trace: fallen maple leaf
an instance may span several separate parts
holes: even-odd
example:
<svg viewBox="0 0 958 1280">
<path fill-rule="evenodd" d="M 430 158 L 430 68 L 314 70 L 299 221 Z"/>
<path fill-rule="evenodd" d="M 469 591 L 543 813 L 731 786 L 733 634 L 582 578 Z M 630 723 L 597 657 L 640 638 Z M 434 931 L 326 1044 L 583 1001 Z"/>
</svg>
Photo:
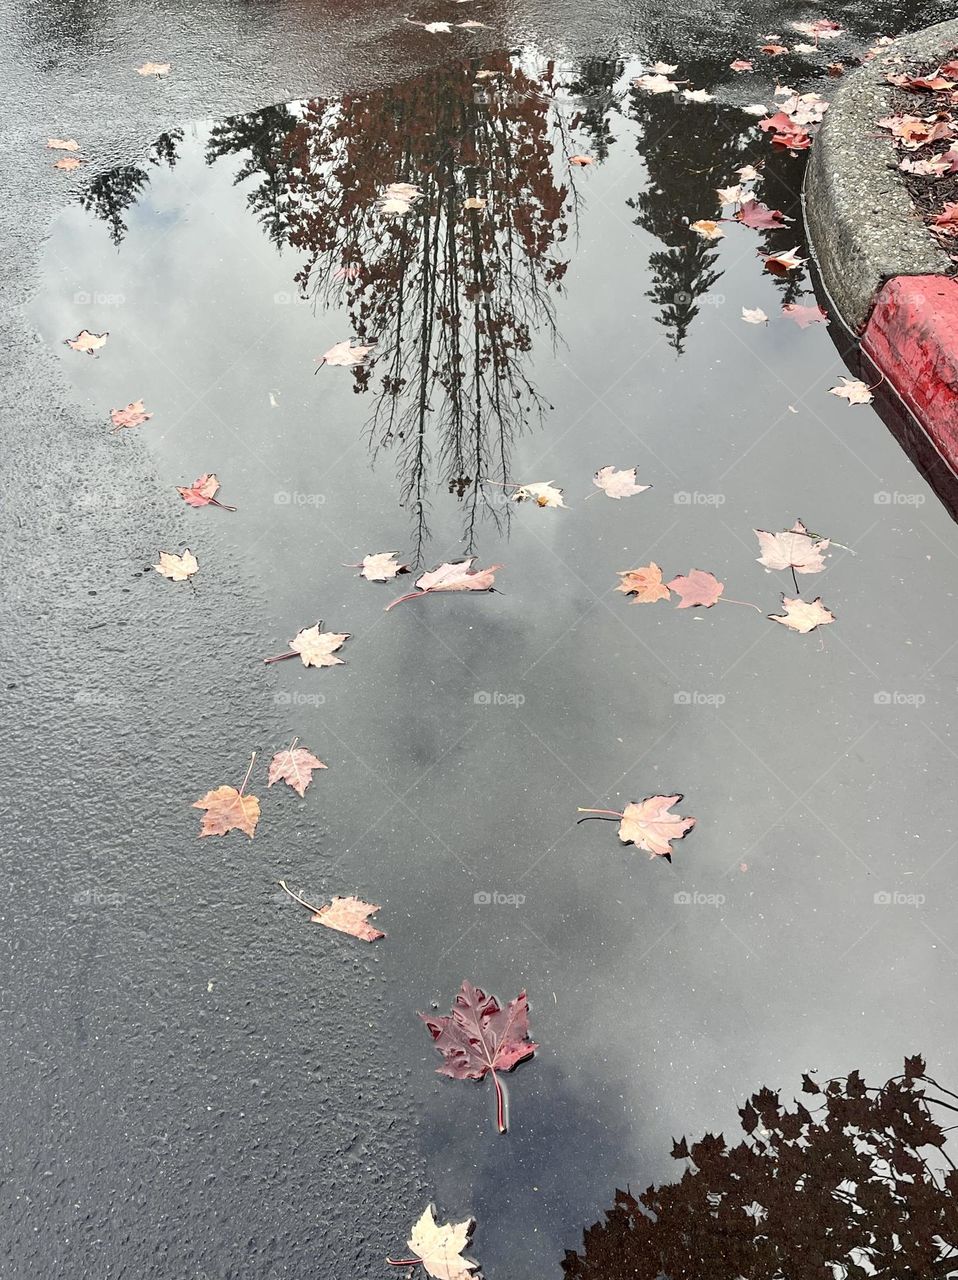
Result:
<svg viewBox="0 0 958 1280">
<path fill-rule="evenodd" d="M 458 27 L 464 29 L 489 29 L 488 25 L 476 20 L 470 20 L 455 24 Z"/>
<path fill-rule="evenodd" d="M 670 589 L 680 596 L 680 602 L 675 608 L 680 609 L 700 606 L 710 608 L 718 601 L 724 590 L 724 585 L 711 573 L 697 569 L 691 569 L 688 575 L 679 575 L 667 584 Z"/>
<path fill-rule="evenodd" d="M 633 79 L 632 84 L 646 92 L 654 94 L 674 92 L 679 86 L 663 74 L 645 74 Z"/>
<path fill-rule="evenodd" d="M 62 170 L 71 171 L 76 169 L 82 164 L 87 163 L 84 159 L 74 156 L 67 156 L 59 159 L 55 162 L 53 167 Z"/>
<path fill-rule="evenodd" d="M 46 145 L 47 149 L 56 149 L 70 151 L 75 151 L 79 149 L 79 144 L 73 139 L 48 138 Z"/>
<path fill-rule="evenodd" d="M 749 198 L 734 215 L 735 219 L 753 229 L 767 229 L 783 227 L 790 220 L 779 210 L 771 208 L 753 198 Z"/>
<path fill-rule="evenodd" d="M 614 589 L 627 595 L 633 595 L 636 603 L 650 603 L 670 598 L 670 589 L 662 583 L 662 570 L 652 561 L 649 565 L 627 571 L 618 571 L 622 582 Z"/>
<path fill-rule="evenodd" d="M 316 907 L 288 888 L 284 880 L 279 880 L 279 884 L 290 897 L 312 912 L 311 921 L 350 935 L 370 943 L 388 935 L 368 923 L 368 917 L 380 909 L 378 905 L 367 903 L 355 896 L 333 897 L 332 902 L 321 907 Z"/>
<path fill-rule="evenodd" d="M 797 269 L 803 265 L 806 260 L 798 256 L 798 252 L 797 248 L 778 254 L 764 255 L 764 268 L 774 274 L 782 274 L 788 271 Z"/>
<path fill-rule="evenodd" d="M 725 232 L 716 221 L 708 219 L 700 219 L 690 224 L 690 228 L 703 238 L 710 240 L 715 240 L 725 237 Z"/>
<path fill-rule="evenodd" d="M 835 387 L 829 389 L 829 393 L 837 397 L 846 399 L 849 405 L 866 404 L 872 402 L 874 398 L 871 389 L 863 381 L 856 379 L 849 379 L 842 376 L 841 381 L 843 385 Z"/>
<path fill-rule="evenodd" d="M 66 339 L 65 344 L 77 351 L 89 354 L 94 357 L 96 351 L 103 347 L 109 335 L 108 331 L 98 335 L 83 328 L 74 338 Z"/>
<path fill-rule="evenodd" d="M 152 75 L 157 76 L 165 76 L 171 69 L 171 65 L 169 62 L 161 63 L 147 61 L 135 70 L 142 76 Z"/>
<path fill-rule="evenodd" d="M 751 309 L 742 307 L 742 319 L 747 322 L 753 324 L 767 324 L 769 318 L 765 312 L 760 308 Z"/>
<path fill-rule="evenodd" d="M 790 598 L 782 594 L 782 602 L 784 609 L 784 615 L 767 615 L 769 619 L 778 622 L 792 630 L 804 634 L 809 632 L 821 625 L 833 622 L 836 618 L 821 602 L 820 596 L 810 603 L 798 598 Z"/>
<path fill-rule="evenodd" d="M 782 314 L 790 318 L 803 329 L 817 323 L 829 324 L 829 320 L 826 312 L 818 304 L 808 305 L 793 303 L 787 303 L 782 306 Z"/>
<path fill-rule="evenodd" d="M 408 565 L 400 563 L 395 552 L 367 554 L 357 566 L 347 566 L 360 568 L 360 575 L 372 582 L 386 582 L 401 574 L 409 573 Z"/>
<path fill-rule="evenodd" d="M 142 424 L 152 418 L 152 412 L 145 412 L 143 399 L 131 403 L 122 409 L 111 408 L 110 415 L 114 431 L 126 428 L 132 428 Z"/>
<path fill-rule="evenodd" d="M 438 1280 L 473 1280 L 479 1268 L 479 1264 L 460 1255 L 467 1246 L 476 1222 L 471 1218 L 459 1223 L 447 1223 L 440 1226 L 435 1217 L 434 1207 L 430 1204 L 412 1229 L 407 1245 L 414 1257 L 397 1260 L 387 1257 L 387 1264 L 394 1266 L 412 1266 L 421 1264 L 428 1275 Z"/>
<path fill-rule="evenodd" d="M 173 581 L 185 581 L 198 571 L 198 563 L 192 552 L 187 548 L 182 555 L 160 551 L 159 556 L 159 563 L 152 566 L 157 572 Z"/>
<path fill-rule="evenodd" d="M 210 791 L 199 800 L 193 803 L 192 807 L 205 810 L 199 834 L 200 838 L 213 835 L 224 835 L 233 829 L 240 829 L 252 839 L 260 814 L 259 800 L 255 797 L 244 793 L 255 759 L 254 751 L 244 782 L 239 790 L 231 786 L 222 786 Z"/>
<path fill-rule="evenodd" d="M 177 491 L 187 504 L 193 507 L 202 507 L 206 505 L 212 505 L 228 511 L 236 511 L 235 507 L 220 502 L 214 497 L 220 486 L 215 473 L 206 473 L 195 479 L 192 485 L 184 487 L 176 486 Z"/>
<path fill-rule="evenodd" d="M 684 799 L 680 793 L 671 796 L 655 795 L 638 802 L 630 802 L 621 813 L 617 811 L 579 807 L 578 812 L 620 818 L 619 839 L 625 844 L 631 843 L 649 853 L 651 857 L 663 857 L 670 861 L 672 852 L 671 841 L 681 839 L 696 826 L 697 819 L 670 814 L 667 810 Z"/>
<path fill-rule="evenodd" d="M 678 64 L 667 64 L 662 61 L 658 61 L 651 66 L 650 70 L 655 74 L 666 75 L 672 75 L 678 68 Z"/>
<path fill-rule="evenodd" d="M 830 539 L 811 536 L 801 520 L 797 520 L 790 530 L 773 533 L 762 530 L 753 530 L 759 541 L 761 554 L 756 561 L 769 570 L 792 570 L 799 573 L 820 573 L 826 568 L 823 553 L 830 545 Z"/>
<path fill-rule="evenodd" d="M 772 43 L 761 46 L 760 51 L 770 56 L 779 56 L 788 52 L 787 46 Z"/>
<path fill-rule="evenodd" d="M 686 88 L 682 90 L 682 95 L 686 100 L 701 103 L 706 103 L 714 100 L 714 96 L 704 89 L 696 90 Z"/>
<path fill-rule="evenodd" d="M 385 213 L 405 214 L 410 212 L 414 203 L 421 197 L 422 191 L 415 185 L 403 182 L 388 184 L 379 200 L 380 212 Z"/>
<path fill-rule="evenodd" d="M 900 88 L 912 91 L 926 91 L 937 92 L 954 88 L 955 83 L 936 72 L 931 76 L 910 76 L 903 74 L 888 74 L 885 79 L 890 83 Z"/>
<path fill-rule="evenodd" d="M 320 368 L 324 363 L 333 366 L 354 366 L 363 364 L 370 353 L 374 348 L 374 343 L 366 345 L 354 344 L 350 338 L 337 343 L 318 358 Z"/>
<path fill-rule="evenodd" d="M 760 176 L 760 170 L 752 165 L 744 165 L 736 171 L 739 177 L 742 182 L 748 182 L 757 180 Z"/>
<path fill-rule="evenodd" d="M 839 23 L 826 18 L 822 18 L 809 22 L 803 22 L 793 21 L 790 25 L 792 29 L 804 34 L 823 39 L 831 39 L 837 37 L 843 30 Z"/>
<path fill-rule="evenodd" d="M 753 70 L 753 65 L 752 61 L 741 59 L 737 59 L 732 61 L 729 65 L 734 72 L 741 73 L 747 72 Z"/>
<path fill-rule="evenodd" d="M 469 197 L 463 201 L 462 209 L 469 210 L 481 210 L 485 208 L 487 203 L 487 199 L 480 197 Z"/>
<path fill-rule="evenodd" d="M 594 164 L 595 162 L 593 157 L 584 155 L 572 155 L 569 159 L 569 164 L 576 166 L 586 166 Z"/>
<path fill-rule="evenodd" d="M 619 470 L 610 465 L 600 468 L 593 477 L 593 484 L 610 498 L 619 499 L 637 494 L 649 489 L 651 485 L 640 485 L 636 483 L 636 467 Z"/>
<path fill-rule="evenodd" d="M 446 1061 L 436 1072 L 458 1079 L 480 1080 L 490 1072 L 496 1090 L 498 1127 L 500 1134 L 506 1131 L 504 1098 L 497 1072 L 508 1072 L 533 1055 L 539 1046 L 528 1038 L 528 1003 L 524 990 L 503 1010 L 494 996 L 487 996 L 481 989 L 464 980 L 450 1015 L 437 1017 L 419 1013 L 434 1041 L 434 1046 Z"/>
<path fill-rule="evenodd" d="M 562 489 L 555 486 L 550 482 L 536 482 L 518 486 L 510 496 L 511 500 L 518 502 L 529 500 L 533 501 L 541 507 L 565 508 Z"/>
<path fill-rule="evenodd" d="M 311 784 L 313 771 L 317 769 L 328 769 L 327 765 L 321 761 L 307 749 L 295 746 L 298 739 L 294 739 L 289 749 L 276 753 L 272 759 L 268 768 L 268 787 L 279 781 L 285 781 L 300 797 L 304 797 L 306 788 Z"/>
<path fill-rule="evenodd" d="M 741 201 L 743 194 L 743 186 L 740 184 L 732 187 L 716 189 L 716 193 L 719 203 L 723 206 L 736 204 Z"/>
<path fill-rule="evenodd" d="M 416 590 L 394 600 L 384 610 L 388 611 L 403 601 L 420 598 L 429 593 L 471 591 L 490 591 L 494 590 L 495 572 L 504 566 L 496 564 L 482 570 L 471 569 L 475 556 L 458 562 L 445 562 L 433 570 L 422 575 L 415 583 Z"/>
<path fill-rule="evenodd" d="M 811 146 L 810 134 L 783 111 L 780 111 L 759 121 L 759 127 L 764 131 L 772 133 L 772 144 L 791 150 L 805 150 Z"/>
<path fill-rule="evenodd" d="M 349 633 L 322 632 L 322 621 L 313 626 L 300 630 L 289 643 L 290 652 L 264 659 L 265 663 L 269 664 L 300 656 L 304 666 L 325 667 L 344 664 L 344 660 L 335 656 L 335 652 L 350 637 Z"/>
<path fill-rule="evenodd" d="M 950 202 L 944 204 L 943 211 L 932 220 L 932 225 L 939 227 L 946 227 L 950 231 L 954 229 L 958 231 L 958 202 Z"/>
</svg>

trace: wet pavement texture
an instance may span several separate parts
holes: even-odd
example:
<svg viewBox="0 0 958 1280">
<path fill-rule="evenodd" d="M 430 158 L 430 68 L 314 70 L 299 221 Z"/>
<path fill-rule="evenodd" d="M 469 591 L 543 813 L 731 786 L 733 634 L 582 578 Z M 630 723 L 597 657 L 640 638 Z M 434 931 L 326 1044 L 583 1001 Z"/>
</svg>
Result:
<svg viewBox="0 0 958 1280">
<path fill-rule="evenodd" d="M 83 26 L 75 10 L 36 4 L 16 17 L 12 84 L 36 110 L 15 115 L 23 153 L 6 209 L 14 267 L 5 286 L 8 492 L 8 700 L 5 973 L 4 1275 L 213 1277 L 376 1274 L 430 1199 L 445 1218 L 477 1217 L 476 1255 L 490 1277 L 554 1275 L 616 1191 L 676 1177 L 672 1137 L 737 1131 L 739 1105 L 763 1084 L 796 1095 L 805 1070 L 883 1080 L 915 1051 L 950 1085 L 958 940 L 951 906 L 956 525 L 877 414 L 826 394 L 846 372 L 826 326 L 798 329 L 780 306 L 815 301 L 807 273 L 772 278 L 757 253 L 805 246 L 798 202 L 801 161 L 773 155 L 743 105 L 770 100 L 775 79 L 727 70 L 806 9 L 705 12 L 499 12 L 479 4 L 456 10 L 492 29 L 431 36 L 392 11 L 214 6 L 199 24 L 170 7 Z M 505 999 L 528 989 L 537 1055 L 508 1078 L 510 1133 L 495 1134 L 493 1087 L 446 1080 L 416 1010 L 447 1011 L 464 977 Z M 791 578 L 762 569 L 752 528 L 785 529 L 797 518 L 835 542 L 826 573 L 799 579 L 806 599 L 820 594 L 838 621 L 804 637 L 768 622 Z M 436 597 L 382 610 L 404 586 L 366 584 L 344 565 L 391 548 L 421 568 L 466 555 L 503 566 L 494 595 Z M 613 826 L 575 812 L 678 791 L 699 823 L 669 864 L 619 844 Z M 709 569 L 749 608 L 637 605 L 614 591 L 618 572 L 654 561 L 673 575 Z M 796 219 L 786 231 L 733 226 L 713 245 L 688 231 L 744 163 L 764 166 L 758 196 Z M 192 801 L 216 784 L 240 782 L 253 749 L 263 814 L 256 837 L 198 842 Z M 375 948 L 315 928 L 276 885 L 281 876 L 314 900 L 349 891 L 381 905 Z M 260 663 L 316 619 L 351 636 L 334 671 Z M 302 800 L 265 788 L 265 759 L 296 735 L 329 765 Z M 932 10 L 833 8 L 860 41 L 946 16 Z M 661 57 L 715 102 L 637 95 L 628 82 Z M 211 469 L 237 513 L 183 508 L 173 488 Z M 514 504 L 482 479 L 562 485 L 569 511 Z M 352 335 L 379 339 L 367 371 L 317 366 L 319 353 Z M 41 139 L 75 134 L 92 160 L 84 172 L 51 176 Z M 592 492 L 593 471 L 634 465 L 649 491 L 618 503 Z M 190 546 L 202 566 L 192 585 L 168 583 L 148 569 L 158 551 Z M 408 218 L 383 218 L 376 197 L 400 179 L 425 191 Z M 112 436 L 108 409 L 142 397 L 152 421 Z M 82 327 L 111 335 L 95 361 L 62 345 Z M 777 59 L 779 78 L 807 90 L 816 59 Z M 171 77 L 143 84 L 132 67 L 169 57 Z M 745 325 L 741 308 L 764 308 L 769 325 Z M 38 195 L 53 221 L 39 246 Z M 613 1259 L 587 1275 L 633 1274 Z"/>
</svg>

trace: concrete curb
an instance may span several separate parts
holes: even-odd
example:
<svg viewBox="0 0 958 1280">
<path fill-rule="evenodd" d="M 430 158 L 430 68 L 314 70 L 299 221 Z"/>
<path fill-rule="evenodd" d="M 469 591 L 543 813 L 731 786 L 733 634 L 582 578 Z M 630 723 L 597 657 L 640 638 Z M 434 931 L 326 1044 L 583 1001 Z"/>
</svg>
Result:
<svg viewBox="0 0 958 1280">
<path fill-rule="evenodd" d="M 936 59 L 958 48 L 958 22 L 956 18 L 895 41 L 879 56 L 851 74 L 836 93 L 811 152 L 805 183 L 804 210 L 811 244 L 824 283 L 840 315 L 857 334 L 863 331 L 876 298 L 885 282 L 897 276 L 944 274 L 952 264 L 930 239 L 896 170 L 892 145 L 874 123 L 892 112 L 893 87 L 884 80 L 887 73 Z"/>
</svg>

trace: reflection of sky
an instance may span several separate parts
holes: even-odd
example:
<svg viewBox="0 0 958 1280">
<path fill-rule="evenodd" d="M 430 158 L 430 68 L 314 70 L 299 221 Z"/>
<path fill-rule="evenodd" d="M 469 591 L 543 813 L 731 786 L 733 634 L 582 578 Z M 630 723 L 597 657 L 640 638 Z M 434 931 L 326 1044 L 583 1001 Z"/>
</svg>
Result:
<svg viewBox="0 0 958 1280">
<path fill-rule="evenodd" d="M 333 766 L 323 788 L 326 841 L 318 853 L 304 832 L 303 884 L 351 885 L 383 904 L 380 973 L 395 995 L 383 1039 L 420 1125 L 434 1195 L 451 1214 L 472 1210 L 481 1223 L 474 1250 L 492 1276 L 546 1274 L 620 1186 L 674 1176 L 670 1138 L 736 1128 L 736 1107 L 760 1084 L 797 1092 L 803 1069 L 885 1076 L 917 1048 L 943 1077 L 955 1034 L 955 931 L 947 900 L 950 813 L 952 656 L 954 527 L 875 414 L 827 396 L 841 367 L 824 327 L 802 332 L 779 315 L 781 287 L 760 269 L 757 234 L 735 225 L 716 247 L 720 275 L 677 357 L 647 297 L 650 253 L 662 247 L 627 205 L 645 180 L 635 124 L 620 118 L 607 162 L 582 175 L 579 236 L 557 305 L 558 348 L 543 335 L 530 356 L 530 378 L 554 410 L 516 442 L 510 478 L 561 484 L 571 510 L 516 509 L 508 538 L 487 522 L 479 536 L 480 563 L 503 562 L 500 596 L 419 600 L 383 616 L 391 591 L 359 583 L 343 565 L 371 551 L 408 548 L 409 525 L 388 451 L 372 466 L 363 431 L 369 407 L 345 369 L 315 369 L 317 354 L 350 334 L 343 312 L 294 301 L 295 254 L 277 255 L 248 211 L 231 161 L 204 162 L 205 128 L 189 135 L 173 173 L 155 169 L 119 253 L 86 214 L 74 208 L 55 225 L 34 320 L 52 344 L 86 326 L 112 335 L 98 361 L 61 349 L 78 394 L 103 412 L 141 397 L 155 419 L 116 447 L 149 449 L 169 489 L 214 469 L 239 513 L 197 512 L 195 543 L 203 574 L 238 572 L 268 585 L 272 616 L 263 621 L 263 655 L 315 620 L 354 633 L 342 671 L 277 670 L 277 688 L 307 694 L 321 685 L 326 704 L 295 706 L 295 731 Z M 839 618 L 831 629 L 795 637 L 750 610 L 720 604 L 708 612 L 635 605 L 612 592 L 618 571 L 655 559 L 670 577 L 693 566 L 716 572 L 730 595 L 772 612 L 791 581 L 757 566 L 753 526 L 784 529 L 797 517 L 858 551 L 835 551 L 828 572 L 810 583 Z M 492 1089 L 445 1081 L 413 1011 L 436 1001 L 445 1012 L 466 975 L 507 999 L 527 986 L 540 1053 L 509 1078 L 512 1131 L 496 1137 Z M 675 790 L 700 823 L 669 865 L 620 848 L 611 823 L 575 824 L 576 805 L 611 805 Z M 460 508 L 441 484 L 431 496 L 431 563 L 460 553 Z M 592 472 L 606 464 L 637 467 L 650 492 L 621 503 L 590 495 Z M 225 520 L 237 555 L 232 569 L 203 558 L 203 520 Z M 875 906 L 876 891 L 924 893 L 921 907 Z M 476 891 L 525 894 L 522 907 L 475 906 Z M 122 306 L 73 306 L 78 290 L 124 296 Z M 875 704 L 888 688 L 923 696 L 922 706 Z M 714 211 L 676 207 L 670 233 Z M 923 505 L 876 504 L 879 490 L 924 498 Z M 769 326 L 743 325 L 741 307 L 764 307 Z M 720 904 L 676 904 L 681 891 L 722 897 Z M 483 706 L 480 691 L 507 696 Z"/>
</svg>

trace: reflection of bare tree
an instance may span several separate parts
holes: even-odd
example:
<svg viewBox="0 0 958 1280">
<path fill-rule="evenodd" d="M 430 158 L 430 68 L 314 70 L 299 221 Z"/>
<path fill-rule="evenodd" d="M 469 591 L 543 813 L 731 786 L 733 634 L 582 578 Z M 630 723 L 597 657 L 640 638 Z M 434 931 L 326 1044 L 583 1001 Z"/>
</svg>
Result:
<svg viewBox="0 0 958 1280">
<path fill-rule="evenodd" d="M 396 449 L 400 463 L 403 500 L 414 512 L 423 539 L 428 495 L 436 480 L 466 503 L 466 542 L 471 543 L 483 499 L 482 479 L 509 480 L 509 448 L 517 433 L 546 407 L 527 376 L 525 359 L 537 331 L 554 335 L 553 294 L 566 269 L 557 252 L 568 231 L 568 179 L 556 176 L 555 150 L 565 142 L 562 120 L 552 109 L 553 84 L 548 76 L 534 80 L 503 57 L 486 62 L 489 74 L 477 79 L 474 66 L 461 63 L 373 93 L 303 103 L 291 117 L 267 121 L 264 113 L 216 129 L 209 154 L 249 150 L 244 175 L 261 169 L 267 176 L 248 199 L 274 231 L 307 255 L 296 282 L 318 300 L 346 305 L 355 337 L 376 341 L 376 361 L 354 370 L 355 390 L 376 395 L 369 426 L 374 447 Z M 377 202 L 385 186 L 409 182 L 423 193 L 407 214 L 383 214 Z M 463 208 L 466 199 L 484 200 L 483 208 Z"/>
<path fill-rule="evenodd" d="M 93 213 L 107 224 L 112 242 L 119 247 L 127 231 L 124 215 L 140 196 L 144 187 L 149 183 L 149 170 L 136 165 L 122 165 L 108 171 L 91 180 L 79 199 L 84 209 Z M 175 129 L 162 135 L 153 145 L 147 158 L 149 164 L 155 166 L 164 163 L 171 169 L 177 160 L 177 146 L 183 139 L 183 130 Z"/>
<path fill-rule="evenodd" d="M 877 1089 L 867 1087 L 858 1072 L 819 1085 L 806 1076 L 803 1081 L 807 1105 L 797 1101 L 792 1109 L 765 1087 L 739 1111 L 746 1138 L 734 1147 L 710 1133 L 689 1147 L 683 1137 L 671 1154 L 690 1163 L 680 1182 L 650 1188 L 637 1197 L 619 1190 L 603 1221 L 585 1230 L 582 1252 L 567 1251 L 562 1270 L 569 1280 L 846 1280 L 856 1276 L 893 1280 L 929 1280 L 958 1272 L 958 1171 L 947 1155 L 940 1111 L 958 1111 L 958 1097 L 926 1076 L 924 1062 L 917 1057 L 906 1060 L 904 1073 Z"/>
</svg>

